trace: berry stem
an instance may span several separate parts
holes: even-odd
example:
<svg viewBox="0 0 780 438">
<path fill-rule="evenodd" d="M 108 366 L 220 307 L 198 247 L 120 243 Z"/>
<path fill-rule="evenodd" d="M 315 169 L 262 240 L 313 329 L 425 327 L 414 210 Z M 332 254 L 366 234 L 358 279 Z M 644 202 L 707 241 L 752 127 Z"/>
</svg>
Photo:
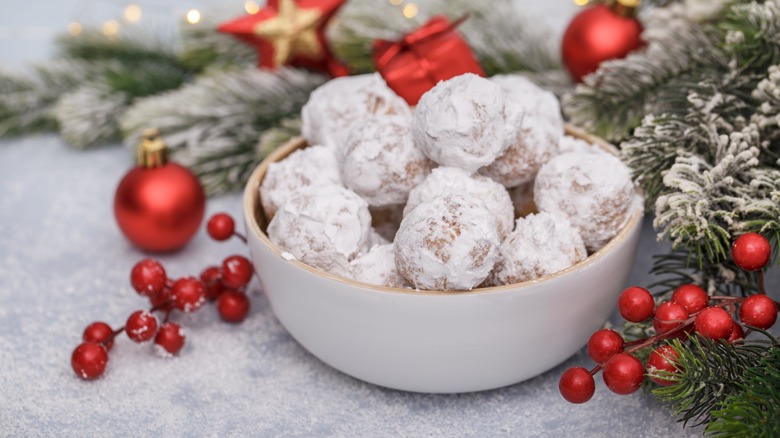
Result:
<svg viewBox="0 0 780 438">
<path fill-rule="evenodd" d="M 117 329 L 112 331 L 111 336 L 110 334 L 107 338 L 100 342 L 100 345 L 105 346 L 109 343 L 113 341 L 115 337 L 124 332 L 125 328 L 125 326 L 121 326 L 121 327 Z"/>
<path fill-rule="evenodd" d="M 759 270 L 758 273 L 758 289 L 759 293 L 764 294 L 766 294 L 766 292 L 764 284 L 764 274 L 763 270 Z"/>
<path fill-rule="evenodd" d="M 242 234 L 236 231 L 234 231 L 234 235 L 238 238 L 243 241 L 244 244 L 247 244 L 247 238 Z"/>
</svg>

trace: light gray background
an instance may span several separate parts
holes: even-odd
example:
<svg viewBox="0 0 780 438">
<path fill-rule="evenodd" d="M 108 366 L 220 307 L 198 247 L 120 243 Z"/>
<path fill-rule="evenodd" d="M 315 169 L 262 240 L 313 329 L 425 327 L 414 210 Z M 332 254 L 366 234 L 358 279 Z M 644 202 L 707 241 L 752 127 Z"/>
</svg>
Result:
<svg viewBox="0 0 780 438">
<path fill-rule="evenodd" d="M 155 357 L 149 345 L 135 345 L 122 336 L 116 343 L 104 378 L 84 383 L 74 375 L 68 362 L 86 324 L 98 319 L 119 327 L 131 312 L 147 305 L 129 286 L 129 270 L 145 254 L 125 242 L 113 220 L 112 203 L 116 185 L 132 164 L 132 154 L 119 146 L 84 152 L 70 150 L 55 134 L 0 141 L 0 436 L 459 436 L 698 436 L 697 430 L 685 430 L 655 400 L 640 393 L 620 397 L 609 392 L 598 377 L 596 395 L 589 404 L 576 406 L 563 401 L 557 390 L 558 377 L 567 366 L 592 364 L 583 350 L 558 367 L 529 381 L 499 390 L 459 395 L 424 395 L 384 389 L 350 378 L 320 362 L 292 340 L 274 317 L 256 282 L 251 287 L 252 310 L 248 319 L 239 326 L 221 323 L 212 305 L 194 314 L 173 317 L 187 329 L 187 346 L 176 359 Z M 49 38 L 97 2 L 69 1 L 3 2 L 0 18 L 0 65 L 15 67 L 49 56 Z M 233 253 L 248 253 L 239 242 L 215 243 L 202 230 L 182 252 L 160 257 L 171 276 L 191 275 Z M 662 250 L 647 222 L 629 284 L 648 285 L 651 255 Z M 520 3 L 537 9 L 559 32 L 575 9 L 571 1 L 538 1 Z M 239 192 L 208 200 L 207 213 L 225 211 L 242 218 Z"/>
</svg>

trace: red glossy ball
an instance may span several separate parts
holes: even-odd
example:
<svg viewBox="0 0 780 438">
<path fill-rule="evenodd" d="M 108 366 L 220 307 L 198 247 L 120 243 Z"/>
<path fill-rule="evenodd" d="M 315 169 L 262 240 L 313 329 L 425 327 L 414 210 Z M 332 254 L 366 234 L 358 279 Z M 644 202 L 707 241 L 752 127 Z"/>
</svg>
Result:
<svg viewBox="0 0 780 438">
<path fill-rule="evenodd" d="M 706 291 L 700 287 L 694 284 L 684 284 L 675 289 L 670 300 L 685 307 L 689 314 L 693 314 L 702 310 L 709 304 L 709 297 Z"/>
<path fill-rule="evenodd" d="M 113 345 L 113 329 L 105 322 L 97 321 L 99 322 L 94 322 L 87 326 L 83 333 L 82 339 L 86 342 L 102 343 L 106 350 L 110 350 Z"/>
<path fill-rule="evenodd" d="M 214 300 L 218 298 L 221 293 L 226 289 L 221 282 L 221 271 L 219 267 L 215 266 L 210 266 L 201 273 L 200 277 L 206 287 L 206 298 L 209 300 Z"/>
<path fill-rule="evenodd" d="M 648 319 L 652 316 L 655 306 L 655 302 L 650 292 L 646 289 L 637 286 L 633 286 L 624 290 L 621 294 L 618 301 L 618 309 L 622 317 L 628 321 L 633 322 L 642 322 Z"/>
<path fill-rule="evenodd" d="M 135 245 L 145 250 L 160 252 L 173 251 L 185 245 L 197 231 L 202 221 L 205 209 L 205 195 L 197 178 L 187 169 L 175 163 L 170 162 L 160 167 L 147 169 L 138 166 L 129 171 L 121 181 L 116 191 L 114 202 L 114 211 L 117 222 L 124 235 Z"/>
<path fill-rule="evenodd" d="M 772 299 L 763 294 L 755 294 L 746 298 L 741 305 L 739 311 L 739 315 L 740 319 L 744 324 L 761 329 L 767 329 L 773 326 L 777 319 L 778 308 Z"/>
<path fill-rule="evenodd" d="M 185 312 L 192 312 L 197 310 L 204 304 L 206 295 L 206 288 L 203 282 L 193 277 L 185 277 L 175 281 L 172 288 L 173 305 L 178 309 Z"/>
<path fill-rule="evenodd" d="M 603 379 L 608 388 L 613 392 L 623 395 L 631 394 L 640 388 L 644 377 L 644 368 L 641 362 L 635 357 L 627 353 L 618 353 L 605 363 L 603 370 Z"/>
<path fill-rule="evenodd" d="M 217 304 L 218 312 L 223 320 L 227 322 L 236 323 L 242 322 L 248 314 L 250 306 L 250 302 L 245 293 L 233 290 L 226 290 L 219 296 Z"/>
<path fill-rule="evenodd" d="M 222 282 L 225 287 L 235 289 L 240 289 L 244 287 L 250 282 L 253 272 L 253 267 L 250 261 L 245 257 L 238 255 L 234 255 L 225 259 L 222 264 Z"/>
<path fill-rule="evenodd" d="M 623 17 L 612 11 L 609 6 L 599 4 L 588 8 L 579 13 L 569 24 L 563 36 L 562 43 L 562 57 L 565 65 L 575 81 L 580 82 L 584 76 L 595 71 L 603 61 L 622 58 L 632 51 L 645 45 L 641 38 L 642 27 L 639 21 L 633 17 Z"/>
<path fill-rule="evenodd" d="M 767 239 L 757 233 L 747 233 L 738 237 L 732 244 L 732 256 L 735 263 L 741 268 L 747 271 L 757 271 L 763 269 L 770 260 L 771 252 L 771 247 Z"/>
<path fill-rule="evenodd" d="M 701 311 L 696 317 L 694 321 L 695 330 L 702 336 L 711 339 L 728 339 L 731 334 L 733 327 L 733 320 L 727 311 L 721 308 L 715 307 L 708 307 Z"/>
<path fill-rule="evenodd" d="M 653 320 L 653 325 L 658 334 L 663 334 L 681 325 L 688 319 L 689 315 L 688 311 L 682 305 L 672 302 L 663 302 L 656 309 L 655 316 Z M 680 336 L 686 336 L 682 332 Z"/>
<path fill-rule="evenodd" d="M 728 339 L 728 342 L 733 342 L 740 339 L 744 339 L 745 334 L 743 329 L 741 325 L 737 322 L 733 322 L 732 330 L 731 334 Z"/>
<path fill-rule="evenodd" d="M 156 317 L 148 311 L 143 310 L 139 310 L 130 315 L 125 326 L 125 331 L 130 339 L 138 343 L 149 341 L 155 336 L 158 328 L 158 323 Z"/>
<path fill-rule="evenodd" d="M 147 258 L 142 260 L 135 264 L 131 271 L 131 285 L 138 293 L 144 296 L 152 296 L 160 293 L 165 286 L 167 281 L 167 276 L 164 268 L 161 263 L 156 260 Z"/>
<path fill-rule="evenodd" d="M 595 391 L 595 382 L 592 376 L 588 370 L 582 367 L 574 367 L 566 370 L 562 375 L 559 381 L 559 391 L 564 398 L 571 403 L 580 404 L 589 401 L 592 397 Z"/>
<path fill-rule="evenodd" d="M 207 232 L 214 240 L 221 241 L 229 239 L 233 234 L 235 230 L 235 223 L 232 217 L 225 213 L 217 213 L 210 218 L 207 224 Z"/>
<path fill-rule="evenodd" d="M 170 355 L 177 354 L 184 346 L 186 337 L 183 329 L 178 324 L 171 322 L 165 322 L 160 328 L 154 340 L 158 353 L 165 355 Z"/>
<path fill-rule="evenodd" d="M 77 347 L 73 352 L 71 358 L 71 365 L 75 373 L 84 380 L 91 380 L 99 377 L 104 373 L 106 365 L 108 361 L 108 355 L 106 349 L 98 343 L 90 342 L 84 342 Z"/>
<path fill-rule="evenodd" d="M 609 329 L 602 329 L 595 332 L 590 338 L 587 345 L 587 350 L 590 357 L 598 364 L 602 364 L 614 355 L 623 351 L 624 347 L 624 340 L 616 331 Z"/>
<path fill-rule="evenodd" d="M 657 370 L 675 374 L 679 374 L 681 372 L 676 368 L 675 364 L 679 358 L 678 354 L 670 345 L 663 345 L 653 350 L 649 356 L 647 363 L 647 369 L 648 373 L 652 373 Z M 677 381 L 658 377 L 651 377 L 651 380 L 660 385 L 665 386 L 676 384 Z"/>
</svg>

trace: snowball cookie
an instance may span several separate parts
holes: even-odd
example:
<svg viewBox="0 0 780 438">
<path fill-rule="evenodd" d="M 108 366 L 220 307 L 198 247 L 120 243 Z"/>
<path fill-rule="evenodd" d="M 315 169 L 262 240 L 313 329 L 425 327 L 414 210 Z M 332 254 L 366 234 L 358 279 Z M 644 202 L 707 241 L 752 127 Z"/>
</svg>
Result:
<svg viewBox="0 0 780 438">
<path fill-rule="evenodd" d="M 268 227 L 268 237 L 284 251 L 288 252 L 304 263 L 340 276 L 350 277 L 349 261 L 364 247 L 369 236 L 371 219 L 366 202 L 356 194 L 350 190 L 338 185 L 326 185 L 324 186 L 310 186 L 298 190 L 280 207 Z"/>
<path fill-rule="evenodd" d="M 499 235 L 502 240 L 512 229 L 514 222 L 514 208 L 510 197 L 506 189 L 500 184 L 486 177 L 478 175 L 472 175 L 461 169 L 450 167 L 440 167 L 433 170 L 423 183 L 414 188 L 410 193 L 407 203 L 404 209 L 404 216 L 406 216 L 421 203 L 429 201 L 439 196 L 454 194 L 473 195 L 482 200 L 489 211 L 495 215 L 497 222 Z"/>
<path fill-rule="evenodd" d="M 406 102 L 392 91 L 386 84 L 379 73 L 363 75 L 349 76 L 332 79 L 312 92 L 309 99 L 301 111 L 302 125 L 301 129 L 303 137 L 311 144 L 322 144 L 337 149 L 341 147 L 351 127 L 355 122 L 368 116 L 411 115 L 411 111 Z"/>
<path fill-rule="evenodd" d="M 519 108 L 509 104 L 505 95 L 499 86 L 487 79 L 469 73 L 440 82 L 422 96 L 415 110 L 412 125 L 415 142 L 428 158 L 444 166 L 458 167 L 471 172 L 489 164 L 504 151 L 507 145 L 507 139 L 516 128 L 511 122 L 517 116 L 513 113 Z"/>
<path fill-rule="evenodd" d="M 516 123 L 520 127 L 508 141 L 509 145 L 503 153 L 487 166 L 480 169 L 479 173 L 489 177 L 507 187 L 514 187 L 532 181 L 541 166 L 558 153 L 558 145 L 562 133 L 549 122 L 532 113 L 525 113 Z"/>
<path fill-rule="evenodd" d="M 608 154 L 610 153 L 598 146 L 579 138 L 567 135 L 561 137 L 559 144 L 559 153 L 578 152 L 583 152 L 599 154 Z"/>
<path fill-rule="evenodd" d="M 401 275 L 405 278 L 417 289 L 432 290 L 469 290 L 481 284 L 491 271 L 496 261 L 500 243 L 495 216 L 489 212 L 482 201 L 474 196 L 447 195 L 438 197 L 419 205 L 404 218 L 395 239 L 394 246 L 395 263 Z"/>
<path fill-rule="evenodd" d="M 490 80 L 500 86 L 506 94 L 508 99 L 521 106 L 526 114 L 531 114 L 536 116 L 540 119 L 549 122 L 560 136 L 563 132 L 563 119 L 559 101 L 555 94 L 540 87 L 524 76 L 513 74 L 491 76 Z"/>
<path fill-rule="evenodd" d="M 394 259 L 394 249 L 392 244 L 376 245 L 365 254 L 359 256 L 351 262 L 352 272 L 352 278 L 358 281 L 381 286 L 400 288 L 406 288 L 411 286 L 406 279 L 399 274 Z"/>
<path fill-rule="evenodd" d="M 280 205 L 284 203 L 295 190 L 308 186 L 314 185 L 341 184 L 341 180 L 338 163 L 334 154 L 331 150 L 323 146 L 311 146 L 304 149 L 295 151 L 283 160 L 270 164 L 259 188 L 261 204 L 268 221 L 273 217 Z"/>
<path fill-rule="evenodd" d="M 587 252 L 582 239 L 576 229 L 565 218 L 542 212 L 517 219 L 515 230 L 501 243 L 498 260 L 486 283 L 493 286 L 512 284 L 535 279 L 545 275 L 556 273 L 573 265 L 587 257 Z"/>
<path fill-rule="evenodd" d="M 629 216 L 634 196 L 634 188 L 628 168 L 617 158 L 611 155 L 582 152 L 573 152 L 556 156 L 541 168 L 537 176 L 534 187 L 534 199 L 539 210 L 566 217 L 579 232 L 589 251 L 596 251 L 617 234 Z"/>
<path fill-rule="evenodd" d="M 410 119 L 406 117 L 386 117 L 384 118 L 369 118 L 355 123 L 348 136 L 344 146 L 344 156 L 341 167 L 341 176 L 345 185 L 361 196 L 372 206 L 387 206 L 405 203 L 410 190 L 423 181 L 434 165 L 414 144 L 410 126 Z"/>
</svg>

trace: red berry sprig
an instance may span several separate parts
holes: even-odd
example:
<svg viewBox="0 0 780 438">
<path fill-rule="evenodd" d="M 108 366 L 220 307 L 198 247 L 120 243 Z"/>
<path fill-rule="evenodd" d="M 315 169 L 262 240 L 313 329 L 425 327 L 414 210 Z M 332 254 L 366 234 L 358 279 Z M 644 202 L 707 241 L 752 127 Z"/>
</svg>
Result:
<svg viewBox="0 0 780 438">
<path fill-rule="evenodd" d="M 90 323 L 82 334 L 83 342 L 72 352 L 71 363 L 74 373 L 86 380 L 96 379 L 104 373 L 109 358 L 108 353 L 111 349 L 117 336 L 124 332 L 133 342 L 142 343 L 152 340 L 156 351 L 165 357 L 179 353 L 184 346 L 186 337 L 184 331 L 179 324 L 169 321 L 170 315 L 176 310 L 187 313 L 198 311 L 207 300 L 218 300 L 217 308 L 221 318 L 226 322 L 237 323 L 245 320 L 250 308 L 250 302 L 245 292 L 254 272 L 251 262 L 243 256 L 233 255 L 224 260 L 220 266 L 212 266 L 203 271 L 199 277 L 184 277 L 174 280 L 168 278 L 166 270 L 159 261 L 147 258 L 137 262 L 131 270 L 130 283 L 135 291 L 149 300 L 151 307 L 147 310 L 139 310 L 132 313 L 122 327 L 113 330 L 107 323 L 101 321 Z M 209 219 L 207 227 L 209 235 L 216 240 L 223 241 L 235 235 L 246 243 L 246 238 L 235 231 L 235 225 L 231 216 L 220 212 Z"/>
<path fill-rule="evenodd" d="M 655 305 L 655 301 L 649 291 L 641 287 L 633 286 L 624 290 L 618 300 L 618 310 L 625 320 L 637 323 L 652 320 L 656 335 L 627 342 L 614 330 L 602 329 L 595 332 L 588 341 L 587 348 L 589 356 L 598 364 L 591 370 L 581 367 L 571 367 L 563 373 L 559 382 L 559 389 L 563 397 L 571 403 L 586 403 L 595 393 L 594 375 L 601 371 L 606 386 L 613 392 L 624 395 L 633 393 L 640 388 L 646 374 L 657 384 L 666 386 L 676 384 L 676 379 L 659 378 L 681 373 L 678 354 L 672 347 L 661 342 L 675 338 L 684 340 L 693 333 L 705 338 L 735 342 L 745 338 L 746 331 L 742 325 L 763 330 L 772 327 L 776 322 L 780 305 L 764 294 L 763 276 L 759 274 L 759 292 L 746 298 L 725 296 L 709 296 L 705 290 L 694 284 L 683 285 L 674 290 L 670 300 Z M 750 233 L 739 237 L 732 247 L 732 255 L 736 264 L 746 270 L 762 270 L 770 259 L 770 245 L 762 235 Z M 638 350 L 655 345 L 645 365 L 634 355 Z M 737 313 L 742 324 L 734 320 Z"/>
</svg>

